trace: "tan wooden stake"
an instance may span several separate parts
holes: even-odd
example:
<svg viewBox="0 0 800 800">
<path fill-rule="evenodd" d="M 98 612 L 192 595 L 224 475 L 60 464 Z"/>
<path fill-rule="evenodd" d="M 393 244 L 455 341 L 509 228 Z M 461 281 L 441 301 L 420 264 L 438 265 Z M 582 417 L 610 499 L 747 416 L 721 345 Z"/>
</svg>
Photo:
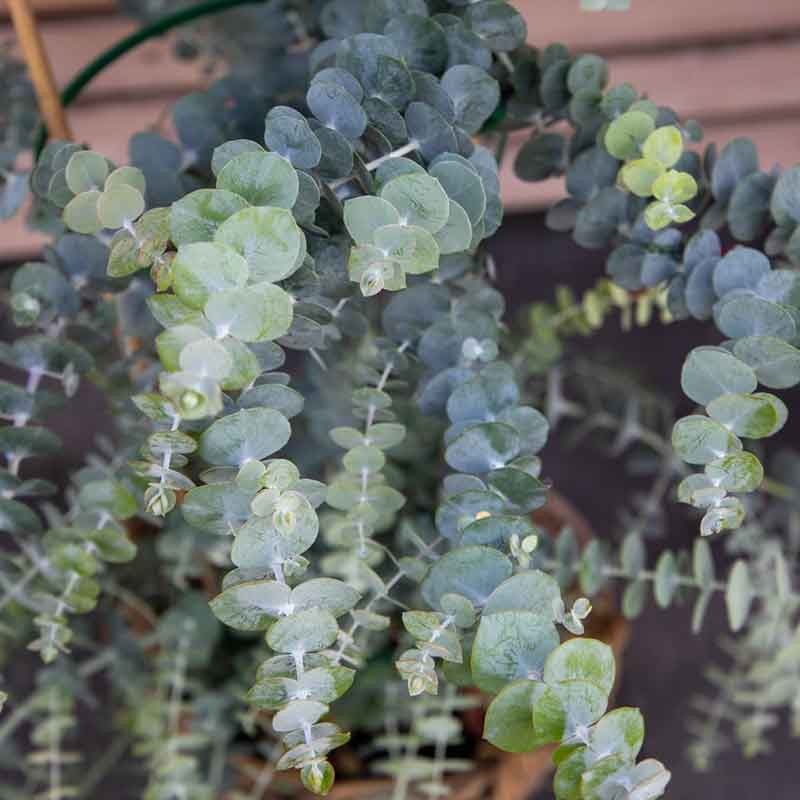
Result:
<svg viewBox="0 0 800 800">
<path fill-rule="evenodd" d="M 73 138 L 67 121 L 54 78 L 53 73 L 29 0 L 6 0 L 25 61 L 36 93 L 41 114 L 47 126 L 51 137 L 68 140 Z"/>
</svg>

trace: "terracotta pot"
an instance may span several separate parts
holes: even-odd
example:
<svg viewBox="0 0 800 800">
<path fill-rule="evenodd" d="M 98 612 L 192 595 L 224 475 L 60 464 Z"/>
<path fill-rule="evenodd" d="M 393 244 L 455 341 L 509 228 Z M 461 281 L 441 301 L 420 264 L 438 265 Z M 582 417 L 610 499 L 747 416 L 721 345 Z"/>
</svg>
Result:
<svg viewBox="0 0 800 800">
<path fill-rule="evenodd" d="M 542 748 L 532 753 L 513 754 L 500 751 L 481 738 L 484 710 L 480 708 L 466 713 L 463 720 L 465 733 L 478 740 L 473 758 L 477 766 L 472 772 L 445 778 L 451 789 L 449 797 L 455 800 L 525 800 L 547 784 L 554 769 L 550 759 L 555 746 Z M 593 598 L 593 611 L 587 622 L 586 635 L 607 642 L 614 652 L 617 663 L 615 693 L 620 680 L 622 655 L 628 638 L 628 625 L 616 610 L 613 597 L 608 593 Z M 565 526 L 572 528 L 581 544 L 585 545 L 593 536 L 592 528 L 586 518 L 557 492 L 550 490 L 547 505 L 533 514 L 534 520 L 554 536 Z M 391 796 L 394 783 L 391 779 L 368 778 L 356 780 L 338 780 L 329 796 L 333 800 L 377 800 Z M 313 796 L 302 789 L 294 773 L 278 773 L 264 797 L 277 798 L 291 794 L 304 800 L 311 800 Z M 248 765 L 257 769 L 258 763 L 247 758 Z"/>
</svg>

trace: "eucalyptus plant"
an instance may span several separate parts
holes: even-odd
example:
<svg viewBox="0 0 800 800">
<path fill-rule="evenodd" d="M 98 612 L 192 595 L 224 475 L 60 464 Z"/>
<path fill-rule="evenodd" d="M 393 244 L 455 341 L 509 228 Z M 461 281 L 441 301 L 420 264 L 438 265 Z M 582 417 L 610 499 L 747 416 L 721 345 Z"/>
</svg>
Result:
<svg viewBox="0 0 800 800">
<path fill-rule="evenodd" d="M 771 436 L 786 423 L 786 404 L 757 388 L 786 389 L 800 381 L 795 280 L 800 171 L 760 173 L 752 145 L 742 139 L 700 157 L 692 148 L 703 132 L 625 84 L 610 88 L 604 59 L 556 45 L 534 50 L 521 15 L 507 2 L 333 0 L 324 4 L 266 4 L 281 29 L 264 54 L 282 53 L 264 84 L 234 74 L 176 103 L 174 142 L 151 130 L 132 137 L 128 166 L 70 142 L 48 142 L 31 175 L 31 188 L 66 230 L 41 261 L 20 266 L 10 282 L 9 300 L 16 325 L 33 330 L 2 349 L 3 362 L 21 371 L 24 387 L 3 383 L 5 474 L 1 526 L 14 543 L 0 573 L 7 654 L 22 643 L 53 663 L 27 701 L 11 697 L 1 740 L 35 720 L 34 741 L 51 747 L 24 776 L 48 797 L 86 796 L 103 777 L 92 773 L 80 787 L 65 783 L 61 745 L 90 676 L 103 672 L 119 709 L 107 769 L 129 749 L 142 761 L 146 799 L 215 797 L 231 786 L 240 750 L 267 761 L 244 767 L 260 797 L 280 770 L 298 770 L 304 787 L 320 795 L 332 789 L 336 751 L 352 737 L 348 697 L 369 691 L 365 673 L 392 664 L 379 704 L 385 732 L 374 735 L 375 770 L 395 778 L 395 796 L 445 794 L 444 774 L 470 767 L 446 751 L 462 734 L 458 713 L 475 701 L 453 687 L 475 687 L 486 700 L 484 738 L 503 751 L 523 752 L 554 744 L 554 791 L 559 800 L 646 800 L 663 795 L 671 775 L 655 758 L 638 759 L 645 735 L 642 714 L 632 707 L 609 710 L 616 669 L 611 646 L 583 634 L 593 601 L 612 579 L 624 581 L 623 612 L 640 614 L 650 585 L 660 607 L 696 591 L 695 631 L 713 595 L 724 594 L 733 632 L 744 629 L 735 678 L 721 683 L 741 709 L 742 740 L 757 751 L 767 727 L 758 689 L 779 674 L 769 708 L 797 704 L 795 550 L 781 545 L 781 531 L 797 522 L 791 482 L 765 476 L 762 461 L 741 441 Z M 580 299 L 561 288 L 554 303 L 533 306 L 523 336 L 510 336 L 485 243 L 502 221 L 498 161 L 515 129 L 531 130 L 514 166 L 527 181 L 565 174 L 569 197 L 552 208 L 547 221 L 585 247 L 610 250 L 605 278 Z M 549 483 L 539 454 L 553 429 L 572 418 L 586 431 L 611 431 L 615 454 L 644 447 L 657 475 L 652 492 L 624 518 L 620 541 L 582 544 L 568 527 L 552 538 L 530 515 L 547 503 Z M 625 403 L 567 357 L 570 336 L 590 334 L 618 310 L 625 327 L 711 317 L 726 341 L 688 354 L 680 385 L 703 412 L 674 421 L 657 402 Z M 73 478 L 66 511 L 17 499 L 53 494 L 56 487 L 19 471 L 25 459 L 56 452 L 59 442 L 38 422 L 61 390 L 70 397 L 85 374 L 108 393 L 121 445 L 90 460 Z M 643 534 L 671 496 L 705 512 L 692 556 L 666 551 L 650 569 Z M 720 581 L 709 538 L 737 527 L 734 568 Z M 745 511 L 763 501 L 761 488 L 776 496 L 769 519 Z M 92 610 L 108 627 L 104 639 L 78 618 Z M 702 766 L 715 753 L 702 736 L 692 752 Z M 723 227 L 737 240 L 764 247 L 739 246 L 723 253 Z M 577 380 L 585 399 L 568 397 Z"/>
</svg>

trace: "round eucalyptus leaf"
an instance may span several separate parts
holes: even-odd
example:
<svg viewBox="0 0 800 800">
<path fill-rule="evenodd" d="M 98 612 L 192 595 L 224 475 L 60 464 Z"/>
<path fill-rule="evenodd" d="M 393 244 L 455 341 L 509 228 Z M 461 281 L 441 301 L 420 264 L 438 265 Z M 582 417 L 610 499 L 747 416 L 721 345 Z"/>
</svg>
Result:
<svg viewBox="0 0 800 800">
<path fill-rule="evenodd" d="M 103 225 L 98 216 L 98 206 L 102 193 L 96 190 L 89 190 L 75 196 L 64 208 L 63 217 L 64 224 L 71 230 L 83 234 L 93 234 L 98 232 L 102 229 Z"/>
<path fill-rule="evenodd" d="M 251 631 L 265 630 L 273 620 L 279 616 L 289 604 L 290 590 L 288 586 L 273 580 L 261 580 L 245 581 L 228 587 L 211 601 L 210 606 L 214 614 L 220 621 L 237 630 Z"/>
<path fill-rule="evenodd" d="M 290 496 L 281 498 L 281 505 L 290 500 L 293 517 L 291 526 L 279 529 L 274 523 L 275 512 L 281 513 L 274 503 L 270 509 L 262 509 L 259 505 L 261 493 L 252 500 L 250 508 L 270 512 L 264 516 L 253 514 L 238 531 L 231 553 L 232 562 L 241 568 L 266 568 L 273 569 L 291 559 L 295 559 L 311 547 L 317 538 L 319 527 L 318 517 L 309 500 L 293 490 L 283 493 Z"/>
<path fill-rule="evenodd" d="M 249 460 L 261 460 L 281 449 L 289 440 L 291 433 L 290 425 L 283 415 L 271 409 L 255 408 L 241 410 L 215 421 L 203 434 L 200 440 L 199 453 L 206 462 L 213 465 L 223 465 L 240 466 Z"/>
<path fill-rule="evenodd" d="M 686 462 L 692 464 L 705 464 L 742 449 L 741 444 L 735 435 L 717 421 L 701 415 L 684 417 L 676 422 L 672 434 L 672 445 L 678 455 Z"/>
<path fill-rule="evenodd" d="M 250 269 L 250 282 L 278 281 L 288 277 L 301 265 L 306 251 L 305 238 L 289 210 L 273 207 L 250 207 L 237 212 L 220 225 L 214 236 L 216 242 L 227 244 L 244 257 Z"/>
<path fill-rule="evenodd" d="M 261 384 L 245 391 L 238 398 L 237 405 L 241 408 L 267 407 L 278 411 L 289 420 L 303 411 L 305 400 L 302 394 L 292 388 L 278 384 Z"/>
<path fill-rule="evenodd" d="M 567 78 L 567 85 L 570 91 L 574 94 L 582 90 L 601 92 L 605 88 L 608 78 L 608 66 L 604 59 L 594 54 L 586 54 L 577 58 L 570 68 Z"/>
<path fill-rule="evenodd" d="M 405 120 L 410 140 L 416 143 L 422 156 L 429 161 L 442 152 L 448 152 L 456 150 L 458 145 L 452 124 L 435 107 L 423 102 L 415 101 L 409 104 L 405 112 Z"/>
<path fill-rule="evenodd" d="M 493 470 L 486 477 L 487 483 L 492 489 L 503 497 L 512 509 L 518 513 L 528 513 L 545 504 L 547 496 L 546 486 L 537 478 L 522 469 L 511 466 Z"/>
<path fill-rule="evenodd" d="M 406 174 L 426 174 L 425 169 L 418 163 L 408 158 L 402 157 L 393 157 L 385 160 L 377 167 L 376 174 L 376 181 L 379 187 L 381 187 L 394 178 Z"/>
<path fill-rule="evenodd" d="M 656 161 L 665 168 L 673 167 L 681 157 L 683 150 L 683 141 L 681 132 L 677 127 L 669 125 L 657 128 L 647 137 L 642 146 L 642 152 L 645 159 Z"/>
<path fill-rule="evenodd" d="M 620 172 L 620 178 L 623 184 L 634 194 L 640 197 L 649 197 L 654 194 L 654 184 L 664 173 L 665 168 L 659 161 L 649 158 L 643 158 L 630 161 L 624 165 Z"/>
<path fill-rule="evenodd" d="M 352 144 L 339 132 L 331 128 L 326 127 L 315 120 L 311 120 L 311 127 L 321 146 L 321 157 L 318 167 L 319 173 L 323 180 L 335 180 L 341 178 L 349 177 L 353 171 L 354 165 L 354 156 Z"/>
<path fill-rule="evenodd" d="M 123 185 L 131 186 L 144 196 L 146 188 L 145 177 L 141 170 L 132 166 L 123 166 L 117 168 L 110 173 L 106 179 L 104 185 L 104 190 L 106 191 L 116 186 Z"/>
<path fill-rule="evenodd" d="M 469 217 L 463 207 L 457 201 L 450 199 L 448 222 L 433 235 L 441 255 L 445 255 L 462 252 L 469 249 L 473 234 L 473 229 Z"/>
<path fill-rule="evenodd" d="M 574 737 L 578 731 L 584 730 L 597 721 L 605 713 L 608 703 L 608 693 L 594 683 L 583 680 L 568 680 L 547 686 L 535 695 L 533 705 L 533 723 L 537 736 L 542 743 L 546 742 L 557 743 Z"/>
<path fill-rule="evenodd" d="M 93 190 L 102 190 L 109 172 L 109 163 L 101 154 L 87 150 L 79 150 L 70 157 L 65 168 L 65 179 L 70 191 L 76 195 Z"/>
<path fill-rule="evenodd" d="M 232 484 L 219 484 L 195 487 L 186 494 L 180 508 L 186 522 L 200 530 L 219 535 L 233 535 L 251 515 L 250 504 L 254 492 L 239 488 Z"/>
<path fill-rule="evenodd" d="M 717 201 L 724 204 L 728 202 L 737 184 L 748 175 L 758 170 L 758 157 L 756 149 L 752 141 L 744 138 L 738 138 L 730 141 L 721 150 L 711 170 L 711 188 L 714 196 Z"/>
<path fill-rule="evenodd" d="M 713 288 L 713 275 L 718 260 L 712 257 L 704 260 L 695 266 L 689 274 L 686 284 L 685 300 L 689 313 L 697 319 L 706 319 L 711 316 L 716 298 L 716 294 Z"/>
<path fill-rule="evenodd" d="M 316 80 L 309 87 L 306 97 L 307 104 L 314 115 L 322 124 L 338 132 L 347 139 L 354 140 L 362 136 L 367 124 L 366 114 L 360 104 L 347 89 L 343 88 L 340 84 L 328 81 Z"/>
<path fill-rule="evenodd" d="M 384 257 L 399 265 L 406 274 L 421 274 L 437 269 L 439 261 L 439 250 L 435 239 L 427 229 L 414 225 L 405 225 L 398 224 L 383 226 L 374 231 L 374 244 Z"/>
<path fill-rule="evenodd" d="M 450 540 L 456 540 L 477 522 L 482 522 L 481 529 L 475 529 L 471 532 L 479 538 L 484 534 L 490 535 L 494 538 L 496 526 L 487 524 L 484 520 L 500 515 L 502 521 L 506 503 L 498 494 L 481 489 L 464 490 L 447 498 L 439 507 L 436 514 L 436 525 L 441 534 Z M 487 542 L 470 541 L 464 544 L 482 544 Z M 513 527 L 510 532 L 514 532 Z"/>
<path fill-rule="evenodd" d="M 333 578 L 321 577 L 305 581 L 294 588 L 291 594 L 291 602 L 296 610 L 319 609 L 327 611 L 337 618 L 353 609 L 358 602 L 361 596 L 358 591 L 344 582 Z"/>
<path fill-rule="evenodd" d="M 464 18 L 467 24 L 483 41 L 492 50 L 498 52 L 504 52 L 512 50 L 524 44 L 527 33 L 527 29 L 525 21 L 521 14 L 509 4 L 500 0 L 481 0 L 480 2 L 468 4 Z"/>
<path fill-rule="evenodd" d="M 800 183 L 800 164 L 783 172 L 778 179 L 773 192 L 770 206 L 771 212 L 778 225 L 793 227 L 800 223 Z"/>
<path fill-rule="evenodd" d="M 272 722 L 274 730 L 280 734 L 298 729 L 303 729 L 315 723 L 329 710 L 326 704 L 310 700 L 294 700 L 279 711 L 273 718 Z"/>
<path fill-rule="evenodd" d="M 626 760 L 635 760 L 642 745 L 644 737 L 644 722 L 641 712 L 634 708 L 625 707 L 615 709 L 604 716 L 597 724 L 592 727 L 590 734 L 590 747 L 597 752 L 621 754 Z"/>
<path fill-rule="evenodd" d="M 278 653 L 300 653 L 315 652 L 326 648 L 335 643 L 339 630 L 335 617 L 329 612 L 319 609 L 311 609 L 298 612 L 280 619 L 273 624 L 267 632 L 266 639 L 268 645 Z"/>
<path fill-rule="evenodd" d="M 758 387 L 756 374 L 750 366 L 725 349 L 716 347 L 697 347 L 690 352 L 684 363 L 681 375 L 681 385 L 685 394 L 700 405 L 705 406 L 717 397 L 730 393 L 750 393 Z"/>
<path fill-rule="evenodd" d="M 238 139 L 225 142 L 214 149 L 211 162 L 211 169 L 214 176 L 217 177 L 221 171 L 231 159 L 245 153 L 253 153 L 264 152 L 263 147 L 256 142 L 246 139 Z"/>
<path fill-rule="evenodd" d="M 285 335 L 290 329 L 293 316 L 293 302 L 291 296 L 281 288 L 269 283 L 259 283 L 245 287 L 217 290 L 209 297 L 204 309 L 206 316 L 215 327 L 218 336 L 231 335 L 245 342 L 270 341 Z"/>
<path fill-rule="evenodd" d="M 288 160 L 280 155 L 260 150 L 242 153 L 230 159 L 220 171 L 217 177 L 217 188 L 235 193 L 245 198 L 252 206 L 273 206 L 285 209 L 291 209 L 297 199 L 299 183 L 296 171 Z"/>
<path fill-rule="evenodd" d="M 438 73 L 442 71 L 447 57 L 447 43 L 443 28 L 434 20 L 422 15 L 407 13 L 391 17 L 383 32 L 394 44 L 410 69 L 419 70 L 425 73 Z"/>
<path fill-rule="evenodd" d="M 612 121 L 605 133 L 604 141 L 606 148 L 611 155 L 620 160 L 626 161 L 640 157 L 641 148 L 645 141 L 655 129 L 655 123 L 650 115 L 641 111 L 628 111 Z"/>
<path fill-rule="evenodd" d="M 206 338 L 193 341 L 184 346 L 179 355 L 179 365 L 182 370 L 204 377 L 208 377 L 218 381 L 224 380 L 229 374 L 233 367 L 233 361 L 227 350 L 220 344 L 212 339 Z"/>
<path fill-rule="evenodd" d="M 266 116 L 264 139 L 266 145 L 269 149 L 289 160 L 296 169 L 312 169 L 318 165 L 322 154 L 321 145 L 305 118 L 282 112 L 286 107 L 279 106 L 272 109 Z"/>
<path fill-rule="evenodd" d="M 541 744 L 534 729 L 532 711 L 535 692 L 542 687 L 534 681 L 523 679 L 504 686 L 488 707 L 484 722 L 483 737 L 496 747 L 507 752 L 530 752 Z"/>
<path fill-rule="evenodd" d="M 385 136 L 392 146 L 398 147 L 405 143 L 409 137 L 405 119 L 400 112 L 380 97 L 370 97 L 364 101 L 363 106 L 368 118 L 369 123 Z"/>
<path fill-rule="evenodd" d="M 775 269 L 764 273 L 760 278 L 754 288 L 757 295 L 776 303 L 796 307 L 800 306 L 800 274 L 794 270 L 782 269 Z"/>
<path fill-rule="evenodd" d="M 561 598 L 561 590 L 553 577 L 539 570 L 532 570 L 519 573 L 505 580 L 494 590 L 486 602 L 482 612 L 485 616 L 501 611 L 523 610 L 533 612 L 549 620 L 553 620 L 553 602 Z"/>
<path fill-rule="evenodd" d="M 452 468 L 462 472 L 482 474 L 505 466 L 519 454 L 520 444 L 519 436 L 511 426 L 503 423 L 482 423 L 468 428 L 451 442 L 445 453 L 445 459 Z"/>
<path fill-rule="evenodd" d="M 737 435 L 746 438 L 763 438 L 772 435 L 782 428 L 788 416 L 788 411 L 784 403 L 776 396 L 766 393 L 745 394 L 739 393 L 731 393 L 720 396 L 707 405 L 707 409 L 709 416 Z"/>
<path fill-rule="evenodd" d="M 350 93 L 357 102 L 361 103 L 364 97 L 363 89 L 357 79 L 347 70 L 336 67 L 328 67 L 322 69 L 314 74 L 311 82 L 331 82 L 339 85 Z"/>
<path fill-rule="evenodd" d="M 714 315 L 717 326 L 722 333 L 732 339 L 736 339 L 752 336 L 770 336 L 791 341 L 797 334 L 797 328 L 794 318 L 785 308 L 755 295 L 746 293 L 733 293 L 715 306 Z"/>
<path fill-rule="evenodd" d="M 464 21 L 455 16 L 439 14 L 436 19 L 444 27 L 447 43 L 448 55 L 447 68 L 460 64 L 470 64 L 488 71 L 492 64 L 492 53 L 481 37 L 467 26 Z"/>
<path fill-rule="evenodd" d="M 781 339 L 771 336 L 751 336 L 738 340 L 734 346 L 734 354 L 754 370 L 759 382 L 769 388 L 778 389 L 789 388 L 800 382 L 800 350 Z M 728 391 L 753 391 L 754 387 L 748 389 L 737 389 Z"/>
<path fill-rule="evenodd" d="M 522 678 L 541 679 L 547 657 L 559 645 L 559 636 L 554 624 L 547 618 L 530 611 L 513 610 L 482 616 L 471 651 L 471 673 L 476 685 L 483 691 L 498 692 L 507 682 Z"/>
<path fill-rule="evenodd" d="M 535 533 L 532 523 L 524 517 L 512 516 L 500 513 L 491 513 L 482 509 L 486 514 L 482 516 L 479 511 L 476 519 L 462 523 L 461 529 L 462 533 L 460 541 L 460 545 L 489 545 L 500 548 L 507 547 L 511 537 L 515 535 L 522 539 L 531 534 Z"/>
<path fill-rule="evenodd" d="M 421 586 L 422 596 L 431 607 L 439 609 L 441 598 L 445 595 L 455 593 L 463 595 L 476 605 L 482 605 L 496 588 L 511 575 L 513 567 L 509 559 L 495 548 L 480 546 L 467 546 L 450 551 L 432 564 Z"/>
<path fill-rule="evenodd" d="M 720 259 L 714 270 L 713 285 L 718 296 L 723 297 L 727 292 L 737 289 L 755 289 L 762 277 L 770 272 L 770 263 L 767 257 L 759 251 L 752 248 L 737 246 Z"/>
<path fill-rule="evenodd" d="M 211 241 L 220 225 L 236 212 L 248 207 L 247 201 L 238 194 L 218 189 L 200 189 L 186 195 L 173 203 L 170 213 L 170 237 L 177 247 L 194 242 Z"/>
<path fill-rule="evenodd" d="M 556 683 L 575 680 L 593 683 L 608 695 L 613 687 L 615 675 L 615 662 L 613 653 L 607 644 L 593 639 L 576 638 L 559 645 L 548 657 L 544 667 L 543 678 L 548 683 Z"/>
<path fill-rule="evenodd" d="M 440 160 L 430 168 L 429 174 L 438 180 L 451 200 L 457 202 L 467 213 L 471 224 L 476 224 L 483 216 L 486 206 L 486 197 L 482 181 L 475 171 L 457 162 Z"/>
<path fill-rule="evenodd" d="M 496 108 L 500 99 L 500 92 L 498 82 L 481 68 L 470 65 L 462 64 L 448 69 L 441 78 L 441 86 L 450 96 L 454 105 L 457 124 L 470 134 L 477 133 Z"/>
<path fill-rule="evenodd" d="M 401 224 L 422 227 L 433 234 L 444 226 L 449 216 L 449 198 L 443 187 L 435 177 L 421 173 L 409 173 L 395 177 L 382 186 L 379 196 L 393 206 L 399 212 Z"/>
<path fill-rule="evenodd" d="M 708 509 L 701 521 L 700 531 L 702 536 L 710 536 L 725 530 L 734 530 L 740 527 L 744 520 L 746 513 L 742 502 L 736 497 L 728 496 L 723 499 Z"/>
<path fill-rule="evenodd" d="M 756 490 L 762 482 L 764 475 L 763 467 L 757 457 L 747 451 L 729 455 L 709 463 L 705 468 L 705 474 L 717 487 L 730 492 L 751 492 Z"/>
<path fill-rule="evenodd" d="M 764 232 L 770 220 L 770 201 L 776 182 L 775 176 L 760 171 L 749 175 L 738 183 L 732 194 L 727 211 L 727 220 L 731 233 L 737 240 L 748 242 L 758 239 Z"/>
<path fill-rule="evenodd" d="M 525 181 L 540 181 L 561 173 L 564 167 L 566 142 L 562 134 L 552 133 L 544 133 L 531 136 L 522 146 L 515 157 L 514 166 L 514 173 Z"/>
<path fill-rule="evenodd" d="M 375 231 L 385 225 L 393 225 L 399 223 L 400 216 L 396 208 L 388 201 L 380 197 L 366 195 L 347 200 L 344 205 L 344 222 L 349 234 L 357 244 L 368 244 L 373 243 Z"/>
<path fill-rule="evenodd" d="M 172 265 L 174 290 L 179 299 L 187 306 L 194 309 L 202 309 L 213 294 L 222 290 L 243 287 L 247 282 L 249 270 L 246 260 L 231 247 L 226 244 L 217 242 L 195 242 L 180 247 Z"/>
</svg>

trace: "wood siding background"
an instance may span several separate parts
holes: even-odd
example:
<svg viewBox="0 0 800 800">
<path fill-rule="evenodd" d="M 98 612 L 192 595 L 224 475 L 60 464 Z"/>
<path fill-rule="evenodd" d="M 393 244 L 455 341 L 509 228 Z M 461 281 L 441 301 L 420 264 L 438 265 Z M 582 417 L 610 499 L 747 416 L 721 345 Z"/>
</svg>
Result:
<svg viewBox="0 0 800 800">
<path fill-rule="evenodd" d="M 800 0 L 633 0 L 630 12 L 581 13 L 578 0 L 517 0 L 517 5 L 527 19 L 530 43 L 540 45 L 561 40 L 574 52 L 593 51 L 609 58 L 612 84 L 627 81 L 659 103 L 672 106 L 681 116 L 697 118 L 705 128 L 707 139 L 723 143 L 742 134 L 754 139 L 765 166 L 800 162 Z M 69 110 L 69 119 L 77 138 L 123 164 L 129 136 L 153 123 L 177 97 L 208 82 L 195 65 L 174 59 L 169 36 L 141 46 L 99 75 Z M 115 13 L 113 0 L 33 0 L 58 81 L 62 85 L 96 55 L 136 28 L 135 23 Z M 559 179 L 530 185 L 514 179 L 511 168 L 515 150 L 526 137 L 512 137 L 502 174 L 503 196 L 510 213 L 542 208 L 564 194 Z M 34 256 L 45 238 L 27 231 L 21 218 L 0 223 L 0 261 L 11 261 Z M 4 3 L 0 0 L 0 40 L 14 37 Z"/>
</svg>

